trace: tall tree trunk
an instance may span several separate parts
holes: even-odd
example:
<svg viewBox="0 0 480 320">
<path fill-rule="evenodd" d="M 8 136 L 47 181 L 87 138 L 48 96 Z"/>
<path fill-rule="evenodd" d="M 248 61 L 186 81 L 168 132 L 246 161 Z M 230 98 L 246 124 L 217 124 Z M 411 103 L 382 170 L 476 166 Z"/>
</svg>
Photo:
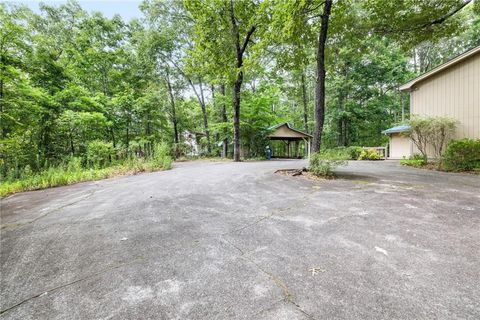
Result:
<svg viewBox="0 0 480 320">
<path fill-rule="evenodd" d="M 0 75 L 0 116 L 2 115 L 4 111 L 3 104 L 3 75 L 4 74 Z M 4 125 L 2 124 L 0 127 L 1 132 L 1 136 L 2 138 L 6 138 L 6 130 Z"/>
<path fill-rule="evenodd" d="M 239 28 L 238 27 L 236 17 L 235 17 L 233 0 L 230 0 L 229 12 L 230 16 L 232 32 L 236 48 L 236 70 L 237 76 L 233 88 L 233 105 L 234 139 L 234 161 L 240 161 L 240 102 L 241 88 L 243 80 L 243 55 L 250 40 L 250 38 L 257 27 L 252 26 L 247 33 L 242 46 L 240 40 Z"/>
<path fill-rule="evenodd" d="M 305 75 L 304 71 L 302 71 L 301 80 L 302 92 L 303 112 L 304 129 L 307 134 L 308 132 L 308 111 L 307 92 Z"/>
<path fill-rule="evenodd" d="M 417 73 L 417 66 L 418 68 L 417 61 L 417 50 L 415 47 L 413 50 L 414 69 L 414 72 Z"/>
<path fill-rule="evenodd" d="M 215 96 L 215 85 L 211 84 L 212 102 L 213 111 L 214 110 L 216 110 L 217 105 L 216 107 Z M 214 138 L 215 144 L 219 141 L 220 137 L 218 130 L 217 132 L 215 132 Z"/>
<path fill-rule="evenodd" d="M 313 152 L 317 152 L 320 151 L 322 134 L 323 130 L 325 115 L 325 79 L 326 75 L 325 66 L 325 48 L 328 30 L 328 26 L 332 3 L 333 0 L 326 0 L 324 6 L 321 18 L 321 26 L 318 39 L 317 62 L 317 75 L 315 93 L 315 128 L 313 138 Z"/>
<path fill-rule="evenodd" d="M 225 159 L 228 155 L 228 140 L 226 136 L 226 129 L 224 129 L 223 135 L 224 133 L 223 146 L 223 157 L 225 157 Z M 221 116 L 222 114 L 222 122 L 227 123 L 228 121 L 226 107 L 224 100 L 222 103 Z M 220 87 L 220 91 L 223 97 L 225 97 L 225 84 L 222 84 Z"/>
<path fill-rule="evenodd" d="M 338 120 L 338 133 L 337 146 L 346 146 L 346 122 L 343 114 L 345 109 L 345 102 L 343 97 L 340 97 L 339 100 L 339 106 L 338 104 L 339 109 L 340 117 Z"/>
<path fill-rule="evenodd" d="M 74 156 L 75 152 L 73 140 L 72 132 L 69 132 L 70 147 L 71 151 L 71 155 Z"/>
<path fill-rule="evenodd" d="M 338 133 L 337 146 L 347 146 L 346 133 L 347 129 L 346 126 L 347 124 L 345 116 L 345 108 L 346 102 L 348 95 L 348 62 L 342 67 L 342 74 L 344 78 L 344 82 L 339 90 L 338 101 L 338 107 L 339 117 L 337 125 L 338 125 Z"/>
<path fill-rule="evenodd" d="M 0 63 L 1 67 L 0 72 L 1 70 L 0 77 L 0 117 L 2 116 L 5 111 L 4 108 L 4 84 L 3 79 L 5 72 L 6 67 L 5 66 L 4 56 L 3 55 L 0 57 L 1 61 Z M 8 131 L 4 124 L 3 123 L 0 127 L 1 133 L 1 137 L 5 139 L 7 135 Z"/>
<path fill-rule="evenodd" d="M 112 126 L 109 130 L 110 132 L 111 140 L 112 138 L 113 147 L 116 148 L 116 143 L 115 134 Z"/>
<path fill-rule="evenodd" d="M 174 96 L 173 91 L 169 77 L 169 75 L 167 71 L 166 81 L 170 99 L 171 107 L 171 118 L 173 126 L 174 132 L 174 141 L 177 145 L 179 142 L 178 127 L 177 125 L 178 123 L 176 115 L 176 109 Z"/>
<path fill-rule="evenodd" d="M 128 117 L 126 129 L 126 148 L 127 156 L 129 156 L 129 150 L 130 134 L 130 124 L 131 120 L 130 119 L 130 114 Z"/>
<path fill-rule="evenodd" d="M 208 121 L 206 107 L 204 96 L 202 81 L 203 80 L 199 79 L 200 95 L 199 102 L 200 102 L 203 118 L 203 128 L 205 132 L 207 140 L 207 151 L 208 155 L 211 155 L 211 146 L 210 135 L 208 127 Z"/>
<path fill-rule="evenodd" d="M 233 157 L 234 161 L 240 161 L 240 99 L 241 87 L 243 79 L 243 73 L 244 72 L 240 71 L 237 76 L 237 80 L 235 82 L 233 89 L 233 118 L 234 138 L 233 136 L 234 144 L 234 153 Z"/>
</svg>

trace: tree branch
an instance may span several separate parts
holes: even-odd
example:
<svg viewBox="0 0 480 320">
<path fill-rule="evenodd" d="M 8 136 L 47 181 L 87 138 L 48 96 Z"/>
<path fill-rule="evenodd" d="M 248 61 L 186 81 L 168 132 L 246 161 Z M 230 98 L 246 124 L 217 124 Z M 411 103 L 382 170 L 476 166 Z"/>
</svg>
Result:
<svg viewBox="0 0 480 320">
<path fill-rule="evenodd" d="M 467 5 L 471 2 L 473 1 L 471 0 L 464 0 L 464 2 L 458 7 L 443 16 L 422 24 L 408 28 L 398 29 L 391 29 L 387 27 L 382 30 L 378 30 L 383 32 L 386 33 L 409 32 L 416 31 L 435 25 L 441 24 L 447 20 L 449 18 L 453 16 L 460 11 Z"/>
<path fill-rule="evenodd" d="M 457 13 L 472 1 L 473 0 L 464 0 L 464 2 L 457 8 L 451 11 L 451 12 L 444 16 L 433 20 L 429 23 L 424 24 L 423 27 L 427 27 L 430 25 L 440 24 L 442 23 L 449 18 Z"/>
<path fill-rule="evenodd" d="M 248 32 L 244 41 L 243 45 L 241 49 L 241 53 L 243 56 L 243 52 L 244 53 L 252 35 L 256 29 L 256 26 L 252 26 Z"/>
<path fill-rule="evenodd" d="M 318 9 L 323 5 L 325 4 L 325 1 L 324 1 L 320 3 L 316 6 L 312 8 L 308 9 L 305 8 L 302 12 L 302 14 L 308 14 L 312 12 L 313 12 Z M 308 4 L 311 5 L 311 2 Z M 309 7 L 307 6 L 309 5 L 305 6 L 305 7 Z"/>
</svg>

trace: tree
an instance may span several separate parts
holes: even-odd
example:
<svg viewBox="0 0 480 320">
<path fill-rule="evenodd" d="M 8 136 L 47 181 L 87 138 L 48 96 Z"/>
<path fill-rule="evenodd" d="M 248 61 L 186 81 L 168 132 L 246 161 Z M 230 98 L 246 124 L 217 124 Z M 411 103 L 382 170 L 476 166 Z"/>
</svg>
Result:
<svg viewBox="0 0 480 320">
<path fill-rule="evenodd" d="M 325 116 L 325 80 L 326 76 L 325 65 L 325 48 L 327 37 L 330 14 L 333 0 L 326 0 L 321 18 L 321 25 L 319 34 L 318 47 L 316 61 L 316 69 L 317 77 L 315 91 L 315 127 L 313 135 L 313 142 L 312 149 L 314 153 L 320 151 L 321 141 Z"/>
<path fill-rule="evenodd" d="M 316 48 L 316 62 L 315 71 L 316 75 L 315 88 L 315 125 L 313 133 L 313 151 L 316 152 L 320 150 L 321 140 L 323 130 L 325 115 L 325 83 L 326 79 L 325 62 L 325 55 L 329 24 L 333 1 L 328 0 L 324 1 L 306 1 L 299 4 L 295 3 L 284 3 L 280 2 L 275 5 L 274 23 L 282 29 L 280 41 L 286 40 L 292 44 L 298 43 L 298 39 L 307 39 L 311 46 Z M 309 35 L 315 31 L 313 30 L 317 30 L 317 36 L 315 42 L 311 40 Z M 321 27 L 317 29 L 316 20 L 320 17 L 319 25 Z M 304 102 L 304 110 L 306 105 Z"/>
<path fill-rule="evenodd" d="M 400 121 L 402 109 L 396 87 L 417 72 L 426 70 L 460 52 L 478 44 L 480 31 L 478 2 L 457 0 L 419 1 L 352 0 L 332 1 L 186 0 L 146 0 L 141 6 L 145 16 L 125 23 L 118 15 L 108 19 L 99 13 L 88 13 L 74 0 L 58 6 L 41 5 L 38 14 L 20 6 L 0 4 L 0 164 L 2 177 L 19 177 L 22 170 L 33 173 L 68 161 L 72 156 L 81 158 L 76 162 L 88 165 L 88 144 L 113 147 L 115 154 L 111 161 L 122 161 L 128 157 L 147 157 L 155 155 L 155 146 L 167 142 L 178 157 L 185 152 L 183 131 L 206 133 L 199 141 L 208 154 L 228 154 L 229 144 L 233 141 L 234 160 L 240 160 L 240 147 L 246 156 L 261 156 L 267 142 L 265 128 L 286 121 L 309 132 L 315 127 L 315 148 L 355 145 L 371 146 L 386 143 L 381 130 Z M 436 153 L 442 153 L 443 143 L 440 136 Z"/>
<path fill-rule="evenodd" d="M 233 88 L 233 108 L 234 112 L 233 116 L 234 124 L 234 161 L 240 161 L 240 93 L 244 75 L 242 71 L 244 55 L 252 35 L 256 29 L 255 25 L 250 26 L 245 35 L 241 40 L 237 17 L 235 13 L 234 1 L 230 0 L 229 14 L 231 23 L 232 34 L 234 41 L 236 52 L 236 62 L 237 74 Z"/>
<path fill-rule="evenodd" d="M 244 1 L 236 1 L 232 0 L 228 2 L 219 0 L 210 2 L 208 6 L 204 6 L 199 0 L 186 1 L 186 7 L 194 19 L 193 48 L 193 54 L 204 59 L 211 53 L 210 59 L 214 61 L 205 66 L 205 71 L 215 79 L 226 79 L 232 86 L 233 125 L 234 161 L 240 161 L 240 121 L 241 93 L 245 70 L 245 56 L 255 34 L 258 34 L 258 25 L 265 6 L 259 4 L 252 0 Z"/>
</svg>

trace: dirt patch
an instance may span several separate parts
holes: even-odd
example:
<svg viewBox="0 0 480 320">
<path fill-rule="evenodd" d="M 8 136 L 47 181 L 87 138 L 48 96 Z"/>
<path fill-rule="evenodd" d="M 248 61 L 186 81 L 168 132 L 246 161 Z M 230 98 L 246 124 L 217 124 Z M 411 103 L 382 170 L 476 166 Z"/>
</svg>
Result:
<svg viewBox="0 0 480 320">
<path fill-rule="evenodd" d="M 303 169 L 284 169 L 276 170 L 275 173 L 280 174 L 287 176 L 305 179 L 316 181 L 332 180 L 338 178 L 335 176 L 317 176 L 310 172 L 305 168 L 301 168 Z"/>
<path fill-rule="evenodd" d="M 359 183 L 363 183 L 368 184 L 377 181 L 378 179 L 372 176 L 340 172 L 334 174 L 329 176 L 319 176 L 312 174 L 314 173 L 309 172 L 307 168 L 303 168 L 301 169 L 280 169 L 275 171 L 275 173 L 280 174 L 287 176 L 316 181 L 335 180 L 339 179 L 344 180 L 348 180 Z"/>
</svg>

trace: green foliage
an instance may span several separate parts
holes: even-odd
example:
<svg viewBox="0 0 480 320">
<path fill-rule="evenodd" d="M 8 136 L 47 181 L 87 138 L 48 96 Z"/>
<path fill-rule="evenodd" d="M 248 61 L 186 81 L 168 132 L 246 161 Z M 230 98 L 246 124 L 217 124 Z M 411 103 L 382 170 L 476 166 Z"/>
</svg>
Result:
<svg viewBox="0 0 480 320">
<path fill-rule="evenodd" d="M 98 168 L 102 168 L 108 166 L 112 160 L 115 156 L 115 149 L 112 143 L 108 143 L 100 140 L 96 140 L 89 143 L 87 149 L 87 163 L 91 166 Z"/>
<path fill-rule="evenodd" d="M 426 165 L 427 163 L 427 159 L 421 154 L 415 154 L 408 159 L 404 159 L 400 160 L 400 164 L 406 166 L 410 166 L 418 168 L 420 168 Z"/>
<path fill-rule="evenodd" d="M 338 147 L 330 149 L 325 149 L 322 153 L 322 154 L 327 155 L 332 158 L 344 159 L 349 160 L 357 160 L 363 149 L 362 147 L 355 146 L 352 146 L 348 147 Z"/>
<path fill-rule="evenodd" d="M 153 168 L 170 169 L 172 165 L 172 163 L 171 151 L 169 147 L 166 143 L 161 143 L 159 144 L 155 144 L 153 152 L 152 161 Z"/>
<path fill-rule="evenodd" d="M 34 190 L 66 185 L 84 181 L 98 180 L 123 174 L 135 174 L 140 172 L 160 170 L 166 170 L 171 168 L 171 159 L 165 151 L 165 147 L 159 146 L 158 155 L 151 159 L 137 158 L 136 157 L 124 160 L 116 165 L 104 168 L 86 168 L 82 166 L 82 159 L 77 157 L 71 157 L 61 164 L 57 166 L 52 166 L 45 170 L 34 173 L 26 166 L 20 179 L 12 178 L 4 179 L 0 185 L 0 198 L 16 192 Z"/>
<path fill-rule="evenodd" d="M 457 10 L 465 5 L 466 1 L 452 0 L 420 1 L 413 0 L 395 1 L 387 1 L 365 0 L 363 4 L 370 29 L 374 30 L 379 33 L 386 34 L 395 39 L 402 42 L 402 45 L 407 48 L 413 46 L 426 40 L 442 38 L 447 34 L 454 34 L 459 28 L 461 21 L 455 16 L 440 23 L 431 23 L 443 17 L 447 17 Z"/>
<path fill-rule="evenodd" d="M 363 150 L 363 148 L 358 146 L 349 146 L 351 147 L 347 147 L 345 150 L 350 160 L 357 160 L 360 156 Z"/>
<path fill-rule="evenodd" d="M 41 189 L 56 186 L 66 185 L 77 182 L 101 179 L 111 176 L 117 173 L 118 169 L 114 168 L 102 169 L 86 169 L 81 166 L 81 159 L 77 158 L 70 158 L 69 160 L 56 167 L 50 167 L 47 169 L 37 173 L 33 174 L 30 172 L 20 179 L 2 181 L 0 188 L 0 198 L 14 192 Z"/>
<path fill-rule="evenodd" d="M 347 159 L 344 154 L 338 152 L 334 150 L 325 150 L 327 151 L 317 153 L 313 153 L 310 158 L 310 161 L 308 170 L 317 176 L 329 177 L 333 175 L 336 167 L 347 165 Z"/>
<path fill-rule="evenodd" d="M 406 159 L 402 159 L 401 161 L 400 159 L 400 164 L 406 166 L 410 166 L 414 167 L 419 168 L 425 165 L 425 162 L 422 160 Z"/>
<path fill-rule="evenodd" d="M 445 145 L 453 135 L 456 127 L 457 121 L 453 119 L 444 117 L 415 117 L 408 122 L 411 128 L 409 134 L 410 137 L 419 150 L 426 162 L 428 158 L 428 147 L 432 147 L 435 156 L 438 160 L 442 156 Z"/>
<path fill-rule="evenodd" d="M 453 140 L 449 142 L 446 149 L 441 161 L 442 166 L 444 170 L 451 171 L 465 171 L 480 170 L 480 140 L 464 139 L 462 140 Z"/>
<path fill-rule="evenodd" d="M 380 154 L 374 149 L 363 149 L 360 154 L 358 158 L 358 160 L 380 160 L 381 158 Z"/>
<path fill-rule="evenodd" d="M 188 153 L 183 137 L 185 131 L 210 134 L 210 143 L 203 137 L 199 142 L 202 155 L 211 144 L 212 154 L 220 155 L 224 141 L 231 155 L 233 129 L 232 84 L 241 71 L 243 78 L 241 89 L 241 146 L 247 157 L 263 156 L 267 138 L 264 130 L 272 125 L 288 121 L 295 127 L 312 133 L 313 128 L 316 44 L 323 1 L 226 1 L 220 0 L 204 1 L 146 0 L 140 5 L 145 18 L 125 22 L 118 16 L 108 18 L 99 13 L 88 13 L 74 0 L 57 6 L 43 5 L 35 13 L 23 6 L 0 3 L 0 77 L 2 91 L 0 97 L 0 179 L 18 184 L 31 176 L 33 186 L 61 184 L 65 176 L 75 176 L 71 181 L 117 169 L 139 171 L 170 167 L 169 149 L 175 158 Z M 463 4 L 460 0 L 390 2 L 382 0 L 334 1 L 326 51 L 327 82 L 324 148 L 353 145 L 383 146 L 387 138 L 379 132 L 401 120 L 401 103 L 395 88 L 413 76 L 468 48 L 479 44 L 480 24 L 477 1 L 441 23 L 427 24 Z M 236 60 L 236 42 L 229 13 L 232 4 L 241 41 L 254 25 L 255 30 L 243 57 L 243 65 L 240 69 Z M 360 156 L 358 146 L 336 151 L 354 160 Z M 68 161 L 83 165 L 78 174 L 71 173 L 66 167 Z M 440 153 L 446 141 L 437 144 Z"/>
<path fill-rule="evenodd" d="M 427 162 L 424 156 L 420 154 L 414 154 L 409 158 L 412 160 L 421 160 L 425 162 L 426 164 Z"/>
<path fill-rule="evenodd" d="M 323 152 L 325 153 L 332 157 L 335 157 L 350 160 L 361 160 L 359 158 L 364 151 L 365 150 L 361 147 L 357 146 L 351 146 L 347 147 L 340 147 L 329 149 L 327 149 Z"/>
</svg>

